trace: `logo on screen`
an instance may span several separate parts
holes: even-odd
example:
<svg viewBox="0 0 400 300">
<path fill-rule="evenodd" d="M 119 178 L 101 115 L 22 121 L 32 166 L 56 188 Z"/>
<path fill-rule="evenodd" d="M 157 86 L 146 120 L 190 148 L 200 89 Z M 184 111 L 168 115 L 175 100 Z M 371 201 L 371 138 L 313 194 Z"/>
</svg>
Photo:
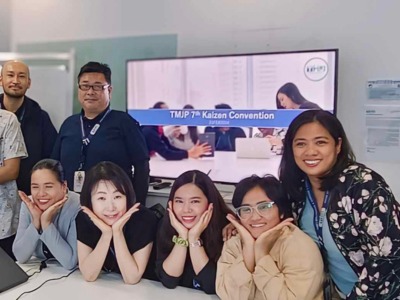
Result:
<svg viewBox="0 0 400 300">
<path fill-rule="evenodd" d="M 314 81 L 319 81 L 325 78 L 328 73 L 328 65 L 326 61 L 320 58 L 313 58 L 308 61 L 305 65 L 304 70 L 305 75 L 309 80 Z"/>
</svg>

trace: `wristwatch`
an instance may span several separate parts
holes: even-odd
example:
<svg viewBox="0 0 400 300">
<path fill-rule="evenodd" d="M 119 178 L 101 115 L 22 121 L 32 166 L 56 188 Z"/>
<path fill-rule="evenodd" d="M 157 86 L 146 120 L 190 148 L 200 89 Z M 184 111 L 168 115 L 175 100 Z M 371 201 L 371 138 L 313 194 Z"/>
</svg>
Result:
<svg viewBox="0 0 400 300">
<path fill-rule="evenodd" d="M 190 246 L 193 247 L 202 247 L 203 245 L 203 241 L 200 239 L 197 240 L 197 241 L 190 243 Z"/>
</svg>

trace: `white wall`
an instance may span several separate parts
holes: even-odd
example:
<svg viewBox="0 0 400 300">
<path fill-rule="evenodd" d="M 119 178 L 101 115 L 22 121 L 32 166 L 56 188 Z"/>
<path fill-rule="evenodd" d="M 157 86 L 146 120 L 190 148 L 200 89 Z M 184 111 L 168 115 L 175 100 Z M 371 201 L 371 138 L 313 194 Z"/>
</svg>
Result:
<svg viewBox="0 0 400 300">
<path fill-rule="evenodd" d="M 6 52 L 10 51 L 11 43 L 10 37 L 11 31 L 11 0 L 0 0 L 0 52 Z"/>
<path fill-rule="evenodd" d="M 362 155 L 363 145 L 363 123 L 362 110 L 365 97 L 365 81 L 370 78 L 400 78 L 400 60 L 398 56 L 400 45 L 398 37 L 400 1 L 394 0 L 351 0 L 322 1 L 318 0 L 177 0 L 115 0 L 111 1 L 105 0 L 20 0 L 12 2 L 12 20 L 11 37 L 13 50 L 20 43 L 26 43 L 114 37 L 160 33 L 176 33 L 179 37 L 179 55 L 186 56 L 237 53 L 316 49 L 327 48 L 339 48 L 339 87 L 338 116 L 343 123 L 360 161 L 364 162 L 383 175 L 392 187 L 396 195 L 400 199 L 400 186 L 397 182 L 396 170 L 400 167 L 398 163 L 389 164 L 365 162 Z"/>
</svg>

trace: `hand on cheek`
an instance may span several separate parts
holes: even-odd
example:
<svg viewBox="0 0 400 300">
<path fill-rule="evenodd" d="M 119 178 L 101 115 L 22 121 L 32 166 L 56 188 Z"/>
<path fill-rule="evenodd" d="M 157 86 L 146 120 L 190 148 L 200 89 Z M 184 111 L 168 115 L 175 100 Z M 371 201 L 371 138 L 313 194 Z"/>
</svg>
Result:
<svg viewBox="0 0 400 300">
<path fill-rule="evenodd" d="M 255 252 L 256 262 L 263 257 L 269 254 L 271 249 L 273 245 L 273 241 L 276 239 L 272 237 L 280 234 L 281 229 L 290 224 L 293 222 L 293 218 L 289 218 L 285 220 L 284 220 L 274 227 L 262 233 L 257 239 L 255 243 Z"/>
<path fill-rule="evenodd" d="M 246 245 L 254 245 L 255 240 L 254 239 L 250 232 L 242 225 L 238 222 L 234 216 L 228 213 L 227 218 L 233 225 L 237 230 L 241 238 L 243 243 Z"/>
<path fill-rule="evenodd" d="M 207 210 L 203 213 L 199 220 L 194 227 L 190 229 L 189 232 L 188 239 L 189 237 L 189 242 L 196 242 L 200 237 L 203 232 L 207 227 L 212 217 L 213 209 L 213 205 L 214 204 L 210 203 Z"/>
<path fill-rule="evenodd" d="M 82 206 L 82 211 L 89 216 L 89 217 L 94 224 L 99 228 L 102 233 L 102 234 L 111 235 L 112 237 L 112 228 L 95 215 L 89 208 Z"/>
<path fill-rule="evenodd" d="M 24 193 L 25 192 L 19 191 L 19 195 L 22 201 L 24 202 L 30 213 L 32 218 L 32 222 L 36 229 L 36 230 L 40 230 L 41 226 L 41 216 L 43 212 L 30 198 Z"/>
<path fill-rule="evenodd" d="M 188 237 L 188 231 L 186 227 L 181 223 L 179 221 L 176 217 L 173 211 L 173 208 L 172 201 L 169 201 L 167 210 L 168 210 L 171 226 L 176 230 L 180 238 L 187 239 Z"/>
<path fill-rule="evenodd" d="M 41 220 L 42 230 L 44 230 L 51 224 L 53 217 L 64 205 L 67 201 L 68 200 L 68 196 L 66 195 L 63 199 L 63 200 L 57 202 L 44 211 L 41 216 Z"/>
<path fill-rule="evenodd" d="M 132 215 L 133 214 L 139 210 L 140 203 L 136 203 L 133 207 L 126 212 L 120 219 L 115 222 L 112 226 L 113 233 L 117 233 L 115 232 L 121 233 L 125 225 L 129 220 Z"/>
</svg>

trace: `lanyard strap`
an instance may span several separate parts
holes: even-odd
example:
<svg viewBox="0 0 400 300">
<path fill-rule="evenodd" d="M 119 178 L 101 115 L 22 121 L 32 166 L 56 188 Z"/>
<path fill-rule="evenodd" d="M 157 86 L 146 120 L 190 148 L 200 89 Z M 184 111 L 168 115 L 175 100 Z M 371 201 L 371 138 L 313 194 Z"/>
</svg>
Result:
<svg viewBox="0 0 400 300">
<path fill-rule="evenodd" d="M 78 171 L 82 170 L 85 162 L 87 152 L 87 148 L 90 143 L 91 140 L 95 135 L 100 127 L 101 124 L 107 115 L 111 112 L 111 108 L 109 106 L 107 110 L 107 111 L 97 124 L 93 127 L 91 131 L 87 134 L 85 128 L 82 115 L 80 116 L 81 128 L 82 139 L 81 156 L 79 167 Z"/>
<path fill-rule="evenodd" d="M 305 182 L 306 186 L 307 199 L 308 198 L 313 208 L 314 212 L 314 226 L 316 233 L 318 237 L 320 251 L 324 262 L 324 267 L 326 278 L 325 276 L 324 289 L 324 300 L 332 300 L 331 289 L 331 279 L 329 270 L 328 266 L 329 264 L 327 260 L 327 255 L 323 240 L 322 232 L 323 222 L 326 215 L 330 193 L 330 192 L 326 190 L 322 207 L 321 214 L 318 209 L 318 205 L 316 200 L 310 183 L 307 178 Z"/>
<path fill-rule="evenodd" d="M 23 108 L 21 115 L 18 120 L 19 120 L 19 123 L 22 123 L 23 119 L 25 114 L 26 108 L 24 105 Z M 0 109 L 3 109 L 3 107 L 1 103 L 0 104 Z"/>
<path fill-rule="evenodd" d="M 325 194 L 323 204 L 321 211 L 322 212 L 319 212 L 318 207 L 318 205 L 313 192 L 312 189 L 311 185 L 308 179 L 305 181 L 306 187 L 307 197 L 309 200 L 313 208 L 314 212 L 314 226 L 316 233 L 318 237 L 319 243 L 320 248 L 324 248 L 324 245 L 322 233 L 323 222 L 327 211 L 328 204 L 330 192 L 326 190 Z"/>
</svg>

